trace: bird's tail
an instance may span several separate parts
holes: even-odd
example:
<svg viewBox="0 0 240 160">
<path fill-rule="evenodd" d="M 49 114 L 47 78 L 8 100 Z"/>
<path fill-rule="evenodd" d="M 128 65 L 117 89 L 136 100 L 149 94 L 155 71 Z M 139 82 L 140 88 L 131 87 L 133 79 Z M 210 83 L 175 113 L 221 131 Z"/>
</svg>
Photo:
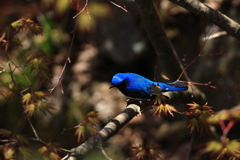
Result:
<svg viewBox="0 0 240 160">
<path fill-rule="evenodd" d="M 170 91 L 184 91 L 188 89 L 188 87 L 187 83 L 181 82 L 171 82 L 169 83 L 159 83 L 159 85 L 161 88 L 163 92 Z"/>
</svg>

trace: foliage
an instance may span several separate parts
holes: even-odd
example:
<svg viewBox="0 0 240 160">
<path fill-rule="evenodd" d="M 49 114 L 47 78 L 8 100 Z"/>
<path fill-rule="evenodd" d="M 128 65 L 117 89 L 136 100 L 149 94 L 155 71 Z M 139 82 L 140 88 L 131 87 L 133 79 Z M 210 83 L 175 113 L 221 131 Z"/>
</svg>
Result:
<svg viewBox="0 0 240 160">
<path fill-rule="evenodd" d="M 132 155 L 134 155 L 134 157 L 138 160 L 146 160 L 146 159 L 150 160 L 154 160 L 158 158 L 161 159 L 160 156 L 161 152 L 159 150 L 159 145 L 157 144 L 153 144 L 151 145 L 147 145 L 143 146 L 141 145 L 137 146 L 133 146 L 129 147 L 132 149 Z"/>
<path fill-rule="evenodd" d="M 96 111 L 93 111 L 89 112 L 86 118 L 82 121 L 80 125 L 79 125 L 74 128 L 77 128 L 75 132 L 76 137 L 77 135 L 78 141 L 78 142 L 83 141 L 84 141 L 91 136 L 97 133 L 97 124 L 101 124 L 98 120 L 98 112 Z"/>
<path fill-rule="evenodd" d="M 199 134 L 203 134 L 204 132 L 209 133 L 210 131 L 210 127 L 207 122 L 207 118 L 211 116 L 213 113 L 212 107 L 208 106 L 207 107 L 207 103 L 203 105 L 200 105 L 194 102 L 190 104 L 187 104 L 191 107 L 187 109 L 190 111 L 186 113 L 191 116 L 192 116 L 188 122 L 188 123 L 187 127 L 190 128 L 190 133 L 194 132 L 192 131 L 197 131 L 201 133 Z"/>
<path fill-rule="evenodd" d="M 33 20 L 29 19 L 22 18 L 16 21 L 11 23 L 11 25 L 10 25 L 3 30 L 1 34 L 0 41 L 1 47 L 3 47 L 5 52 L 8 51 L 9 47 L 12 45 L 17 45 L 22 46 L 22 45 L 18 38 L 16 38 L 16 35 L 21 32 L 25 29 L 28 29 L 31 33 L 32 34 L 39 35 L 37 34 L 42 34 L 42 28 L 36 23 Z"/>
<path fill-rule="evenodd" d="M 217 155 L 217 158 L 215 159 L 220 159 L 226 156 L 231 160 L 238 159 L 240 158 L 240 144 L 239 140 L 235 139 L 231 140 L 227 137 L 234 124 L 238 121 L 239 123 L 240 119 L 240 109 L 238 108 L 232 108 L 234 109 L 227 110 L 223 110 L 218 113 L 217 114 L 212 116 L 207 119 L 207 123 L 212 124 L 219 124 L 219 127 L 220 125 L 222 131 L 222 135 L 220 139 L 218 140 L 212 140 L 208 142 L 207 142 L 206 146 L 204 150 L 205 152 L 209 152 L 213 154 L 213 155 Z"/>
<path fill-rule="evenodd" d="M 68 63 L 71 63 L 70 55 L 74 43 L 77 44 L 73 51 L 82 48 L 82 44 L 88 42 L 81 40 L 87 37 L 98 37 L 93 34 L 106 29 L 98 23 L 106 18 L 110 21 L 113 11 L 109 4 L 114 6 L 127 13 L 128 16 L 132 18 L 131 11 L 124 5 L 120 5 L 112 1 L 108 4 L 98 2 L 88 3 L 88 1 L 69 1 L 57 0 L 53 2 L 44 1 L 45 4 L 40 7 L 41 11 L 37 9 L 28 15 L 30 18 L 20 18 L 20 9 L 9 9 L 3 5 L 6 8 L 2 13 L 6 14 L 9 20 L 18 19 L 1 29 L 0 36 L 0 98 L 2 105 L 1 111 L 10 113 L 12 115 L 1 118 L 1 120 L 9 119 L 16 122 L 10 124 L 6 124 L 5 128 L 0 128 L 0 148 L 1 158 L 8 159 L 17 159 L 18 152 L 26 159 L 35 154 L 34 147 L 36 141 L 38 145 L 37 153 L 45 159 L 54 160 L 61 159 L 60 155 L 61 151 L 71 152 L 60 147 L 60 140 L 55 137 L 51 138 L 46 142 L 41 139 L 43 135 L 46 135 L 51 132 L 56 135 L 55 126 L 65 125 L 67 117 L 62 116 L 68 111 L 62 108 L 55 107 L 53 101 L 56 103 L 63 103 L 64 108 L 68 103 L 63 99 L 54 100 L 46 90 L 52 82 L 54 75 L 59 74 L 57 81 L 52 89 L 49 89 L 50 93 L 60 84 L 63 93 L 63 86 L 62 81 L 70 85 L 75 86 L 74 82 L 69 80 L 71 73 L 64 77 L 64 72 Z M 210 107 L 207 103 L 203 105 L 195 102 L 188 104 L 189 108 L 183 113 L 179 112 L 174 106 L 167 103 L 166 98 L 163 94 L 161 88 L 154 85 L 150 87 L 153 95 L 152 106 L 155 111 L 152 115 L 162 119 L 161 115 L 171 115 L 173 118 L 175 113 L 188 118 L 186 126 L 189 130 L 189 133 L 194 135 L 202 135 L 205 133 L 212 135 L 213 131 L 209 129 L 214 126 L 220 126 L 222 135 L 214 139 L 211 137 L 205 145 L 204 153 L 211 154 L 214 158 L 219 159 L 227 157 L 229 159 L 240 159 L 240 144 L 239 139 L 231 139 L 228 134 L 240 119 L 240 110 L 236 108 L 229 110 L 225 109 L 214 114 L 213 110 L 221 106 Z M 88 84 L 73 88 L 82 91 L 82 93 L 89 92 L 93 98 L 85 98 L 83 94 L 69 94 L 70 89 L 66 87 L 66 97 L 69 96 L 77 97 L 76 103 L 78 107 L 87 106 L 70 117 L 74 120 L 83 119 L 78 125 L 69 129 L 75 129 L 75 135 L 78 142 L 82 142 L 91 136 L 96 136 L 100 123 L 98 111 L 90 111 L 85 118 L 80 117 L 87 113 L 93 104 L 94 100 L 99 98 L 106 99 L 105 95 L 101 97 L 90 89 Z M 159 144 L 153 144 L 145 145 L 141 144 L 130 147 L 135 159 L 155 159 L 160 158 Z M 64 14 L 69 16 L 68 10 L 72 8 L 79 12 L 69 19 L 76 21 L 73 31 L 68 31 L 72 24 L 62 22 L 58 23 L 50 18 L 57 17 L 61 20 Z M 222 55 L 222 51 L 216 54 L 203 54 L 203 47 L 200 52 L 183 70 L 178 79 L 179 80 L 190 66 L 197 60 L 201 58 Z M 128 141 L 134 141 L 132 137 L 144 138 L 140 141 L 146 141 L 147 136 L 137 137 L 143 133 L 138 131 L 133 126 L 131 131 L 123 131 L 123 138 L 130 137 Z M 187 82 L 185 83 L 206 86 L 212 89 L 232 92 L 240 89 L 225 89 L 212 85 L 212 82 L 204 83 Z M 54 118 L 51 130 L 42 132 L 34 128 L 37 126 L 45 127 L 44 121 L 49 121 Z M 116 52 L 110 36 L 103 40 L 99 36 L 105 47 L 110 48 L 112 54 Z M 53 48 L 54 44 L 61 45 L 61 41 L 68 42 L 70 36 L 73 37 L 69 48 Z M 126 39 L 139 36 L 130 36 L 127 38 L 120 33 L 123 33 L 116 28 L 116 32 L 112 35 Z M 235 76 L 239 79 L 238 74 L 227 71 L 223 69 L 218 73 L 226 73 L 226 77 Z M 83 61 L 88 56 L 81 58 L 73 55 L 74 61 Z M 77 27 L 80 33 L 77 37 L 80 39 L 80 43 L 74 39 Z M 148 128 L 148 124 L 155 126 L 152 121 L 138 128 Z M 161 72 L 161 77 L 166 80 L 169 80 L 167 74 Z M 39 40 L 41 44 L 37 47 L 31 42 Z M 104 57 L 105 61 L 111 59 L 118 59 L 115 57 Z M 52 11 L 47 12 L 47 7 L 55 9 L 56 13 Z M 54 63 L 56 68 L 63 68 L 57 73 L 58 69 L 52 70 Z M 58 120 L 54 112 L 61 112 Z M 191 59 L 191 56 L 184 55 L 184 63 L 187 58 Z M 16 14 L 10 14 L 12 10 L 16 10 Z M 53 53 L 58 58 L 52 59 Z M 113 97 L 113 101 L 118 102 L 117 98 Z M 99 55 L 95 60 L 101 60 Z M 113 72 L 112 65 L 109 74 Z M 28 12 L 27 5 L 24 13 Z M 204 73 L 208 72 L 203 66 Z M 21 110 L 20 115 L 16 110 Z M 63 54 L 55 54 L 62 51 Z M 141 67 L 145 65 L 141 61 Z M 233 66 L 225 66 L 225 68 L 229 68 Z M 109 115 L 103 115 L 110 119 Z M 37 36 L 41 36 L 40 41 Z M 68 56 L 64 53 L 68 51 Z M 209 97 L 210 101 L 214 97 Z M 152 127 L 148 134 L 152 132 Z M 165 12 L 163 18 L 167 15 Z M 125 48 L 124 42 L 121 41 Z M 65 61 L 64 66 L 62 61 Z M 93 79 L 97 77 L 92 76 Z"/>
<path fill-rule="evenodd" d="M 57 143 L 50 142 L 48 143 L 44 146 L 38 149 L 38 153 L 42 155 L 43 155 L 44 159 L 49 160 L 57 160 L 61 159 L 59 155 L 58 156 L 59 151 L 60 153 L 59 144 Z"/>
</svg>

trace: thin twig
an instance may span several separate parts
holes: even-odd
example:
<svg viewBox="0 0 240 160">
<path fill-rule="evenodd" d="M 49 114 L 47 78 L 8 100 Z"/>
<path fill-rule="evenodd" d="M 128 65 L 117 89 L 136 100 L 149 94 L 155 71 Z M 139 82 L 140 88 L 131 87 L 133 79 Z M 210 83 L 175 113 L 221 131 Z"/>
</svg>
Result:
<svg viewBox="0 0 240 160">
<path fill-rule="evenodd" d="M 102 143 L 103 142 L 99 142 L 99 147 L 102 153 L 105 157 L 106 159 L 111 160 L 112 160 L 107 154 L 103 148 Z"/>
<path fill-rule="evenodd" d="M 61 89 L 62 94 L 64 94 L 62 83 L 62 77 L 68 63 L 71 63 L 70 56 L 72 49 L 73 44 L 74 42 L 76 31 L 76 22 L 75 20 L 74 28 L 72 34 L 73 35 L 71 41 L 67 56 L 67 58 L 65 62 L 62 70 L 58 78 L 57 77 L 58 82 L 50 89 L 49 88 L 49 92 L 52 93 L 53 90 L 60 84 L 61 86 L 62 91 Z M 78 9 L 79 7 L 79 2 L 78 0 L 77 7 Z M 86 0 L 87 3 L 88 0 Z"/>
<path fill-rule="evenodd" d="M 85 4 L 81 11 L 76 14 L 73 18 L 74 19 L 85 10 L 88 4 L 88 0 L 86 0 Z M 77 8 L 79 8 L 79 2 L 78 0 Z"/>
</svg>

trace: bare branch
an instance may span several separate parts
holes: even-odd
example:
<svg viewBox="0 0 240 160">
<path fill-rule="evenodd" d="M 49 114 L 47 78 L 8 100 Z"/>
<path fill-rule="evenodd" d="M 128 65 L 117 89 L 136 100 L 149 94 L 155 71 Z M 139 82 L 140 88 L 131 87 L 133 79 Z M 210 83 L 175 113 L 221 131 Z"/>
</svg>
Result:
<svg viewBox="0 0 240 160">
<path fill-rule="evenodd" d="M 157 6 L 153 1 L 139 0 L 134 1 L 136 2 L 140 11 L 141 18 L 145 27 L 145 29 L 148 34 L 148 36 L 151 41 L 159 60 L 159 64 L 162 64 L 161 68 L 165 67 L 166 70 L 170 75 L 172 79 L 177 79 L 177 77 L 181 72 L 184 68 L 172 44 L 166 35 L 165 30 L 157 11 Z M 189 80 L 187 75 L 185 71 L 184 75 L 187 80 Z"/>
<path fill-rule="evenodd" d="M 221 28 L 226 31 L 226 32 L 239 40 L 240 40 L 240 25 L 236 22 L 227 16 L 220 12 L 213 9 L 197 0 L 169 0 L 172 2 L 186 9 L 200 17 L 205 19 L 220 27 Z"/>
</svg>

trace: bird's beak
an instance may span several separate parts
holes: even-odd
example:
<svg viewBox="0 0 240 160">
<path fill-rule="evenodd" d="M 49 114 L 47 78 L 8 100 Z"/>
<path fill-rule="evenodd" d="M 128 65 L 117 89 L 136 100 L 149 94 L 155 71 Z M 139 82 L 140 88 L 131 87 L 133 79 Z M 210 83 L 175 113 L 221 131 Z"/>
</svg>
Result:
<svg viewBox="0 0 240 160">
<path fill-rule="evenodd" d="M 116 86 L 114 84 L 110 84 L 112 85 L 108 88 L 110 89 Z"/>
</svg>

